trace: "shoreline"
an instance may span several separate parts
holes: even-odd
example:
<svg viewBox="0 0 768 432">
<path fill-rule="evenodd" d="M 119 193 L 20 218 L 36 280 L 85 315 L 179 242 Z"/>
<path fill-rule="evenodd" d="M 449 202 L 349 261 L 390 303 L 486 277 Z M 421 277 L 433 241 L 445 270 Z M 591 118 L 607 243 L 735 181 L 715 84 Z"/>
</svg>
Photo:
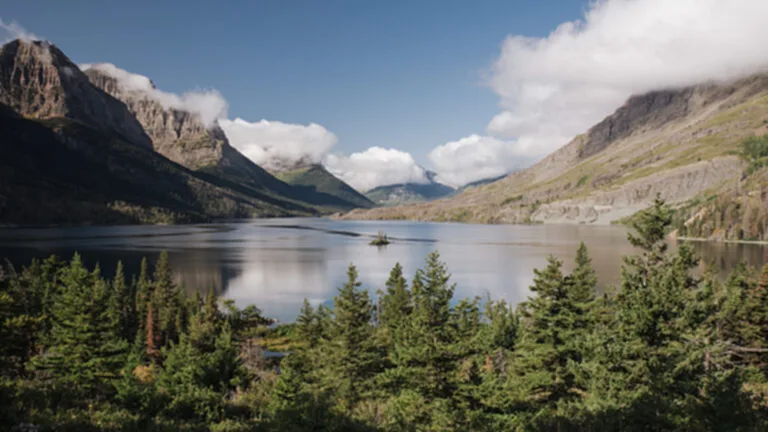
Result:
<svg viewBox="0 0 768 432">
<path fill-rule="evenodd" d="M 672 236 L 675 240 L 696 242 L 705 243 L 735 244 L 741 244 L 764 245 L 768 245 L 768 241 L 758 240 L 734 240 L 724 239 L 716 240 L 698 237 L 684 237 Z"/>
</svg>

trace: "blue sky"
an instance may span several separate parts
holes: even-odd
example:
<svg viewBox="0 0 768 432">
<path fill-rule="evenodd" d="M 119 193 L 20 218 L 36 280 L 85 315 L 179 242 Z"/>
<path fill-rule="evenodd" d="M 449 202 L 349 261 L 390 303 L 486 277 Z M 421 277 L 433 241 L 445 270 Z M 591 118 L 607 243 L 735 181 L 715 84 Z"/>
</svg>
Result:
<svg viewBox="0 0 768 432">
<path fill-rule="evenodd" d="M 263 118 L 291 123 L 318 123 L 339 136 L 335 151 L 355 153 L 371 146 L 392 147 L 410 152 L 419 163 L 430 165 L 425 155 L 434 147 L 475 133 L 483 134 L 491 118 L 498 112 L 499 97 L 481 82 L 488 68 L 496 59 L 505 36 L 513 34 L 537 37 L 547 36 L 559 23 L 580 18 L 588 4 L 580 0 L 549 0 L 544 7 L 534 1 L 460 1 L 450 0 L 428 1 L 320 0 L 290 1 L 62 1 L 2 1 L 0 16 L 7 21 L 14 20 L 30 31 L 54 42 L 77 63 L 110 62 L 126 70 L 150 77 L 160 89 L 177 93 L 196 88 L 217 88 L 229 102 L 229 117 L 257 121 Z"/>
</svg>

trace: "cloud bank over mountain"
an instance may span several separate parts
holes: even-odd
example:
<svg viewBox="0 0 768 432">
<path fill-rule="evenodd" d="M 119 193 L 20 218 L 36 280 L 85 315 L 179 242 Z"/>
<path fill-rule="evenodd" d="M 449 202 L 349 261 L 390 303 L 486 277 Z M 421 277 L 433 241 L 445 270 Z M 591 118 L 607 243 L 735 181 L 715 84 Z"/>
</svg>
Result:
<svg viewBox="0 0 768 432">
<path fill-rule="evenodd" d="M 319 164 L 338 141 L 337 136 L 320 125 L 313 123 L 305 125 L 263 120 L 251 123 L 240 118 L 233 120 L 219 119 L 219 124 L 225 132 L 231 144 L 246 156 L 256 163 L 268 169 L 290 168 L 293 164 Z"/>
<path fill-rule="evenodd" d="M 766 70 L 768 55 L 763 43 L 768 37 L 768 2 L 761 0 L 605 0 L 592 3 L 582 20 L 563 23 L 543 39 L 511 35 L 504 41 L 500 56 L 493 66 L 489 84 L 499 96 L 502 111 L 490 121 L 486 130 L 490 135 L 510 139 L 517 157 L 541 157 L 558 148 L 614 111 L 631 95 L 660 89 L 680 87 L 715 80 L 729 80 Z"/>
<path fill-rule="evenodd" d="M 4 21 L 0 16 L 0 44 L 4 44 L 15 39 L 20 39 L 24 41 L 29 41 L 42 40 L 44 39 L 27 30 L 17 22 L 12 20 L 8 22 Z"/>
<path fill-rule="evenodd" d="M 180 95 L 157 89 L 149 78 L 142 75 L 129 72 L 109 63 L 97 63 L 95 64 L 82 64 L 78 66 L 84 71 L 91 69 L 97 70 L 116 79 L 123 91 L 130 92 L 141 92 L 160 103 L 164 108 L 185 111 L 199 115 L 202 122 L 208 127 L 212 126 L 217 119 L 227 117 L 228 101 L 216 90 L 203 90 L 189 91 Z"/>
<path fill-rule="evenodd" d="M 480 180 L 497 177 L 521 168 L 532 161 L 519 153 L 514 143 L 487 136 L 472 135 L 467 137 L 435 147 L 429 154 L 428 157 L 436 169 L 439 181 L 452 186 L 459 187 Z"/>
<path fill-rule="evenodd" d="M 359 191 L 365 192 L 379 186 L 406 183 L 413 183 L 424 184 L 429 183 L 425 170 L 417 164 L 410 153 L 390 148 L 372 147 L 362 152 L 354 153 L 347 156 L 330 154 L 325 159 L 324 164 L 329 171 Z"/>
</svg>

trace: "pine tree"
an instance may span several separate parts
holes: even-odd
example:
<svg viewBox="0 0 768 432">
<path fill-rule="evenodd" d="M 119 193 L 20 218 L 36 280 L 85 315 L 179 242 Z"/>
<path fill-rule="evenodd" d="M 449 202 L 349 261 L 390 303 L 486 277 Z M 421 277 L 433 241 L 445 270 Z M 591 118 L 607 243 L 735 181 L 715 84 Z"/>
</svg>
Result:
<svg viewBox="0 0 768 432">
<path fill-rule="evenodd" d="M 411 290 L 413 309 L 409 319 L 402 325 L 397 327 L 394 337 L 394 349 L 391 356 L 396 366 L 401 369 L 401 375 L 407 378 L 406 388 L 418 391 L 430 400 L 436 398 L 450 398 L 454 390 L 454 383 L 450 378 L 456 371 L 458 366 L 457 357 L 454 352 L 453 345 L 456 341 L 455 327 L 451 326 L 451 310 L 450 303 L 453 296 L 454 286 L 449 285 L 450 276 L 445 265 L 437 252 L 432 252 L 427 257 L 425 269 L 416 271 Z"/>
<path fill-rule="evenodd" d="M 136 305 L 135 310 L 138 317 L 140 331 L 144 334 L 146 333 L 147 303 L 150 301 L 152 293 L 152 288 L 149 276 L 148 263 L 146 257 L 141 260 L 139 276 L 136 282 Z"/>
<path fill-rule="evenodd" d="M 308 300 L 305 297 L 299 315 L 296 320 L 296 328 L 299 339 L 306 342 L 308 348 L 315 348 L 320 340 L 321 334 L 320 324 L 314 310 Z"/>
<path fill-rule="evenodd" d="M 61 284 L 60 293 L 51 311 L 53 325 L 51 335 L 51 344 L 47 352 L 39 357 L 36 362 L 38 367 L 50 370 L 57 381 L 61 382 L 78 392 L 93 396 L 110 392 L 110 382 L 116 379 L 123 365 L 127 344 L 119 335 L 120 329 L 117 315 L 110 307 L 112 303 L 106 283 L 99 275 L 98 270 L 89 273 L 83 265 L 80 256 L 76 254 L 67 269 L 61 272 Z"/>
<path fill-rule="evenodd" d="M 351 264 L 347 272 L 347 281 L 340 289 L 334 300 L 334 319 L 332 346 L 335 357 L 333 361 L 339 369 L 341 378 L 337 385 L 343 406 L 352 407 L 366 390 L 366 386 L 378 370 L 379 354 L 372 342 L 373 330 L 372 322 L 373 307 L 367 290 L 361 289 L 357 269 Z"/>
<path fill-rule="evenodd" d="M 561 427 L 564 420 L 558 410 L 579 399 L 584 389 L 578 381 L 573 368 L 582 361 L 582 353 L 579 349 L 579 340 L 584 338 L 588 329 L 584 328 L 581 316 L 580 300 L 584 299 L 584 289 L 563 274 L 561 261 L 550 255 L 547 267 L 543 270 L 535 270 L 534 282 L 530 289 L 534 295 L 522 306 L 523 332 L 513 367 L 513 385 L 527 410 L 534 414 L 536 428 Z M 584 266 L 589 265 L 585 259 Z"/>
<path fill-rule="evenodd" d="M 127 285 L 125 281 L 124 267 L 121 261 L 119 261 L 116 269 L 115 276 L 112 282 L 112 294 L 115 303 L 115 307 L 118 312 L 121 332 L 121 337 L 126 340 L 131 341 L 135 338 L 138 327 L 136 305 L 137 301 L 136 298 L 135 285 Z"/>
<path fill-rule="evenodd" d="M 177 341 L 181 330 L 184 324 L 183 315 L 185 309 L 182 295 L 177 285 L 173 282 L 171 270 L 168 261 L 168 252 L 162 251 L 159 257 L 155 269 L 153 280 L 153 293 L 152 297 L 161 344 L 164 346 L 173 341 Z"/>
<path fill-rule="evenodd" d="M 681 244 L 676 254 L 668 255 L 665 237 L 671 223 L 671 210 L 658 197 L 650 209 L 643 211 L 634 226 L 638 234 L 630 234 L 629 239 L 632 244 L 642 249 L 641 255 L 625 258 L 622 268 L 622 281 L 616 304 L 617 308 L 615 328 L 623 356 L 612 360 L 621 372 L 617 377 L 621 384 L 614 388 L 624 388 L 624 393 L 617 398 L 632 405 L 635 411 L 629 414 L 631 421 L 649 428 L 672 428 L 679 420 L 679 406 L 688 395 L 700 391 L 701 375 L 704 371 L 704 352 L 689 342 L 698 329 L 691 328 L 692 321 L 685 314 L 686 309 L 695 302 L 699 289 L 699 283 L 690 272 L 699 263 L 688 244 Z M 691 365 L 685 369 L 681 364 Z"/>
<path fill-rule="evenodd" d="M 398 262 L 393 268 L 386 283 L 386 290 L 381 297 L 381 302 L 380 325 L 387 330 L 389 337 L 395 332 L 397 327 L 401 325 L 408 320 L 412 310 L 411 298 L 411 294 L 408 289 L 407 282 L 403 274 L 403 268 Z"/>
</svg>

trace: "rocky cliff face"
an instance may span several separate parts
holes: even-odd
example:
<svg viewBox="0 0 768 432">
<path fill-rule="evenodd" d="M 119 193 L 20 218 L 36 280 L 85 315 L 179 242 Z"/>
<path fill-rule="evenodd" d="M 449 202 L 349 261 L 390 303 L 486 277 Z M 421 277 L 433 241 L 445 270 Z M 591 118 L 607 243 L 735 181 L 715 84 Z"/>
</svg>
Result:
<svg viewBox="0 0 768 432">
<path fill-rule="evenodd" d="M 223 163 L 224 146 L 229 146 L 224 132 L 215 124 L 209 129 L 203 124 L 199 117 L 192 113 L 163 106 L 160 101 L 154 99 L 144 92 L 124 88 L 116 78 L 103 72 L 96 67 L 86 69 L 85 74 L 91 83 L 125 104 L 151 138 L 154 149 L 170 159 L 191 169 L 198 169 Z"/>
<path fill-rule="evenodd" d="M 224 131 L 216 124 L 206 126 L 197 114 L 166 106 L 146 92 L 126 87 L 119 80 L 97 66 L 86 69 L 85 74 L 92 84 L 124 103 L 150 136 L 155 150 L 173 161 L 193 170 L 201 170 L 215 176 L 250 188 L 269 191 L 296 199 L 296 193 L 288 186 L 251 161 L 230 145 Z"/>
<path fill-rule="evenodd" d="M 145 147 L 151 147 L 150 139 L 134 116 L 120 101 L 91 85 L 84 73 L 65 55 L 54 45 L 40 41 L 29 42 L 15 39 L 0 48 L 0 102 L 26 117 L 40 119 L 61 117 L 73 119 L 106 130 L 119 133 L 130 142 Z"/>
</svg>

